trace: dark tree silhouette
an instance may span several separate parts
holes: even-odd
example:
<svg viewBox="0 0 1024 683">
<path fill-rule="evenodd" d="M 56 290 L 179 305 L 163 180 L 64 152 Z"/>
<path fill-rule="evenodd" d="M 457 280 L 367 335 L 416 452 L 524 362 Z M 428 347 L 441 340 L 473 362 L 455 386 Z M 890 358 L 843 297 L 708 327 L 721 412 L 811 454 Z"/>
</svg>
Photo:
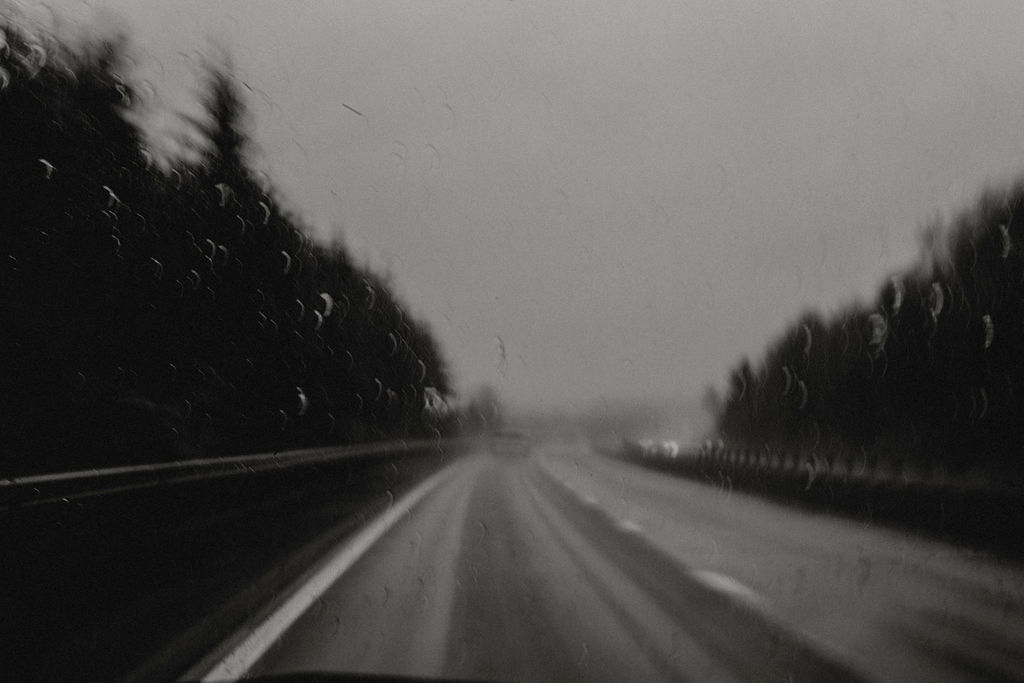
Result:
<svg viewBox="0 0 1024 683">
<path fill-rule="evenodd" d="M 985 193 L 974 208 L 961 214 L 951 226 L 936 225 L 929 229 L 921 266 L 888 279 L 870 306 L 853 306 L 827 321 L 812 313 L 800 318 L 767 351 L 759 370 L 754 371 L 745 359 L 730 377 L 730 390 L 718 415 L 718 430 L 735 442 L 751 444 L 772 443 L 809 451 L 822 448 L 871 454 L 876 461 L 943 468 L 956 473 L 972 469 L 1017 478 L 1024 476 L 1024 390 L 1024 256 L 1024 181 L 1004 191 Z"/>
<path fill-rule="evenodd" d="M 248 165 L 244 106 L 232 76 L 225 69 L 210 69 L 203 116 L 194 120 L 197 153 L 157 164 L 136 125 L 134 88 L 123 77 L 125 40 L 117 38 L 71 49 L 48 36 L 34 36 L 4 24 L 8 49 L 0 53 L 0 127 L 10 132 L 0 166 L 0 248 L 0 446 L 4 451 L 3 470 L 10 474 L 340 443 L 369 439 L 434 433 L 438 421 L 426 415 L 427 394 L 451 391 L 444 361 L 429 330 L 407 314 L 383 280 L 353 262 L 343 247 L 314 245 L 301 221 L 283 210 L 275 189 Z"/>
</svg>

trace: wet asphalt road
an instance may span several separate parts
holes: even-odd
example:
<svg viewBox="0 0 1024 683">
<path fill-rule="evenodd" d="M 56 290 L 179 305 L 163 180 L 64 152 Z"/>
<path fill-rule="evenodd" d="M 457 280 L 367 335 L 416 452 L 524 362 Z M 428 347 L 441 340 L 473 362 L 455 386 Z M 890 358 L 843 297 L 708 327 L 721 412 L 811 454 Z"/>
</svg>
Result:
<svg viewBox="0 0 1024 683">
<path fill-rule="evenodd" d="M 1024 678 L 1024 571 L 977 553 L 850 521 L 813 514 L 642 469 L 595 454 L 582 441 L 537 445 L 529 455 L 481 450 L 456 462 L 419 489 L 414 501 L 396 501 L 393 519 L 358 549 L 349 548 L 334 574 L 275 629 L 264 630 L 265 644 L 219 672 L 254 675 L 317 671 L 496 680 L 1010 680 Z"/>
</svg>

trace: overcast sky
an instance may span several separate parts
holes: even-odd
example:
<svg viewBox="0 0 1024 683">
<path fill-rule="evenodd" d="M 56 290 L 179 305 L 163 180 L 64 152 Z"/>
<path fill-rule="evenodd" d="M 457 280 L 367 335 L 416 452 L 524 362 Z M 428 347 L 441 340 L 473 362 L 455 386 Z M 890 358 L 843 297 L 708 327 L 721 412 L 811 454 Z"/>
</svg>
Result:
<svg viewBox="0 0 1024 683">
<path fill-rule="evenodd" d="M 47 3 L 74 25 L 96 25 L 96 7 L 112 7 L 133 39 L 139 76 L 150 81 L 166 107 L 180 107 L 196 78 L 195 64 L 224 47 L 230 54 L 250 107 L 257 162 L 324 239 L 340 238 L 360 259 L 391 275 L 398 294 L 436 332 L 462 390 L 490 381 L 512 403 L 572 408 L 597 399 L 699 395 L 707 383 L 720 383 L 743 354 L 755 356 L 808 306 L 827 312 L 859 298 L 865 301 L 888 274 L 914 260 L 922 224 L 972 201 L 987 182 L 1004 183 L 1024 168 L 1024 2 L 643 2 L 609 1 L 223 2 L 62 1 Z"/>
</svg>

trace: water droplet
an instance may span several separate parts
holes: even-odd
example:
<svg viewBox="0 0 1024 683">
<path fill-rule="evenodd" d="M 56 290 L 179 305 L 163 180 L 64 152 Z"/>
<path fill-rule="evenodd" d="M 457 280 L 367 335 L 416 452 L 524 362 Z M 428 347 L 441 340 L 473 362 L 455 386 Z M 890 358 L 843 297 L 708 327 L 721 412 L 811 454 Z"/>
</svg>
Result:
<svg viewBox="0 0 1024 683">
<path fill-rule="evenodd" d="M 447 116 L 445 128 L 446 131 L 452 131 L 458 126 L 456 115 L 452 107 L 446 102 L 442 106 Z"/>
<path fill-rule="evenodd" d="M 229 200 L 233 198 L 233 189 L 227 183 L 217 183 L 215 186 L 219 193 L 219 207 L 225 207 Z"/>
<path fill-rule="evenodd" d="M 898 315 L 903 303 L 905 291 L 905 287 L 901 278 L 897 277 L 893 277 L 891 281 L 894 289 L 893 300 L 893 314 Z"/>
<path fill-rule="evenodd" d="M 141 96 L 144 100 L 149 101 L 155 100 L 157 96 L 157 91 L 153 83 L 148 80 L 143 80 L 139 83 L 138 90 L 141 94 Z"/>
<path fill-rule="evenodd" d="M 268 174 L 264 171 L 260 170 L 255 173 L 255 178 L 258 186 L 263 194 L 266 195 L 270 189 L 270 180 Z"/>
<path fill-rule="evenodd" d="M 941 284 L 937 282 L 933 282 L 931 286 L 931 313 L 933 320 L 936 320 L 943 310 L 945 297 L 943 288 Z"/>
<path fill-rule="evenodd" d="M 788 366 L 784 365 L 782 368 L 785 376 L 785 386 L 783 390 L 783 396 L 788 396 L 792 386 L 793 378 L 793 374 Z"/>
<path fill-rule="evenodd" d="M 873 313 L 869 316 L 869 320 L 872 326 L 872 338 L 869 344 L 873 347 L 873 355 L 877 356 L 884 348 L 888 335 L 888 324 L 886 318 L 882 315 L 878 313 Z"/>
<path fill-rule="evenodd" d="M 29 46 L 28 53 L 24 55 L 21 60 L 26 69 L 27 74 L 30 79 L 35 78 L 47 62 L 47 55 L 45 50 L 40 44 L 33 44 Z"/>
<path fill-rule="evenodd" d="M 405 174 L 407 163 L 407 159 L 409 155 L 408 148 L 402 142 L 396 141 L 391 143 L 390 151 L 387 157 L 389 165 L 399 177 Z"/>
<path fill-rule="evenodd" d="M 107 208 L 111 209 L 122 204 L 119 198 L 109 186 L 103 184 L 102 188 L 108 193 Z"/>
<path fill-rule="evenodd" d="M 581 642 L 581 653 L 580 657 L 577 661 L 577 666 L 583 666 L 586 662 L 589 656 L 589 648 L 587 642 Z"/>
<path fill-rule="evenodd" d="M 334 307 L 334 300 L 329 293 L 325 292 L 321 292 L 319 296 L 324 302 L 324 308 L 323 317 L 329 317 L 332 315 Z"/>
<path fill-rule="evenodd" d="M 437 148 L 432 144 L 427 143 L 423 148 L 423 156 L 425 157 L 427 170 L 431 172 L 435 172 L 439 170 L 441 165 L 441 157 Z"/>
<path fill-rule="evenodd" d="M 373 310 L 376 300 L 376 292 L 372 285 L 368 281 L 364 279 L 363 281 L 365 290 L 367 294 L 366 308 L 369 310 Z"/>
<path fill-rule="evenodd" d="M 505 344 L 501 336 L 497 336 L 493 337 L 497 347 L 499 358 L 498 369 L 501 374 L 504 374 L 508 366 L 507 355 Z"/>
</svg>

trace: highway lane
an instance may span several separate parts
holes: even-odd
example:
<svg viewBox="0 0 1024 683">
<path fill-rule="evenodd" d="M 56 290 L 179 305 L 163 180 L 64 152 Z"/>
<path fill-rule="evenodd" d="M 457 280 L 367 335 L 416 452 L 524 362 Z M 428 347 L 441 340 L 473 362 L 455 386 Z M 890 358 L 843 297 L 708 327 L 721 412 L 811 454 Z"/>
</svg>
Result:
<svg viewBox="0 0 1024 683">
<path fill-rule="evenodd" d="M 503 680 L 984 680 L 1019 678 L 1024 672 L 1024 582 L 1020 568 L 937 543 L 793 509 L 641 469 L 594 454 L 582 442 L 537 446 L 528 458 L 482 452 L 462 459 L 393 507 L 391 518 L 357 548 L 325 560 L 322 584 L 264 635 L 258 648 L 235 643 L 244 655 L 212 677 L 321 671 Z"/>
<path fill-rule="evenodd" d="M 591 457 L 577 444 L 562 444 L 537 453 L 548 472 L 612 516 L 636 525 L 650 542 L 679 562 L 730 577 L 757 594 L 773 618 L 800 632 L 856 668 L 862 675 L 877 680 L 924 681 L 949 680 L 1024 680 L 1024 568 L 975 551 L 848 519 L 793 508 L 752 496 L 673 477 L 607 458 Z"/>
</svg>

